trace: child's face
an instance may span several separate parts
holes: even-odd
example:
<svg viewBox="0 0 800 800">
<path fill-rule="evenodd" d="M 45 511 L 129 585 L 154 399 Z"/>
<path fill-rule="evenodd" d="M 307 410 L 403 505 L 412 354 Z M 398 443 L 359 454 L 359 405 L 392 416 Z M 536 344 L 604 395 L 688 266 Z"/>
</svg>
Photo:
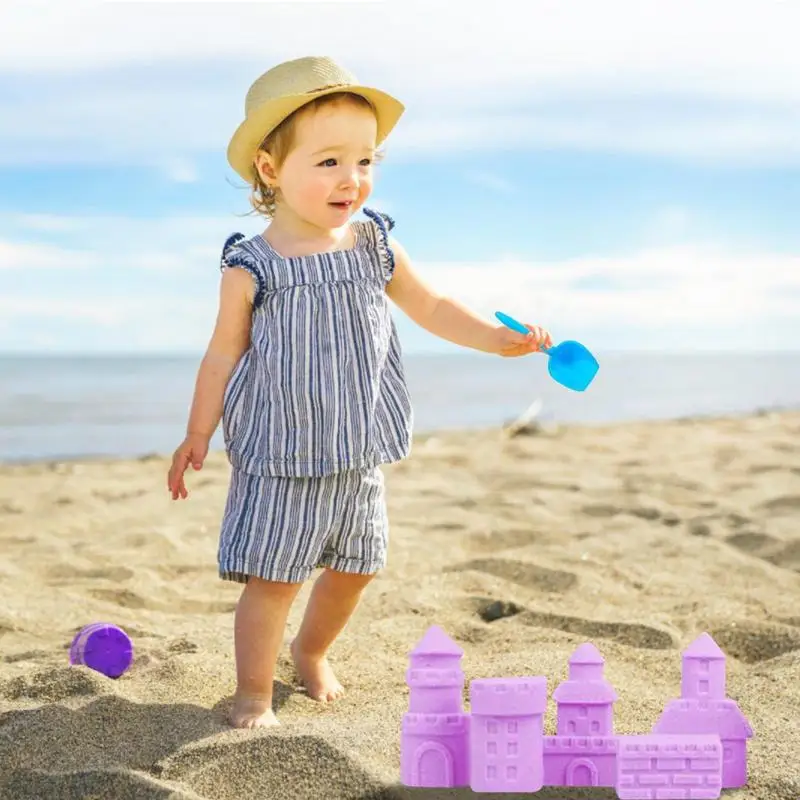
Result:
<svg viewBox="0 0 800 800">
<path fill-rule="evenodd" d="M 364 203 L 371 193 L 373 178 L 373 164 L 377 133 L 377 121 L 371 110 L 346 102 L 321 107 L 299 117 L 295 131 L 294 146 L 276 175 L 283 200 L 295 214 L 312 224 L 325 230 L 341 227 Z"/>
</svg>

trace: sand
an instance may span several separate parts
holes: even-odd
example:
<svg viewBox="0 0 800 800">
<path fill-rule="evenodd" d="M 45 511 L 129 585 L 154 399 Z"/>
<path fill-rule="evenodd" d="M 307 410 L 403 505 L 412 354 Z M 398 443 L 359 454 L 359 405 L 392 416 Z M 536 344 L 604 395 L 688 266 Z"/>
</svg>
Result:
<svg viewBox="0 0 800 800">
<path fill-rule="evenodd" d="M 563 428 L 510 439 L 497 430 L 418 437 L 410 460 L 385 468 L 393 528 L 389 567 L 371 586 L 331 658 L 349 694 L 338 704 L 324 708 L 301 693 L 285 652 L 278 666 L 279 731 L 231 731 L 223 720 L 234 685 L 231 618 L 240 588 L 216 579 L 216 539 L 229 471 L 223 454 L 212 454 L 201 473 L 189 475 L 191 496 L 182 504 L 169 501 L 165 486 L 167 458 L 5 466 L 0 473 L 0 798 L 31 798 L 172 798 L 184 800 L 479 797 L 467 789 L 449 791 L 409 790 L 399 785 L 399 729 L 408 699 L 405 683 L 406 655 L 430 624 L 440 624 L 463 647 L 466 676 L 547 675 L 549 692 L 566 676 L 568 656 L 581 641 L 594 641 L 606 658 L 606 673 L 621 695 L 614 712 L 617 732 L 646 732 L 679 688 L 680 650 L 702 631 L 709 631 L 728 654 L 728 689 L 756 730 L 750 746 L 750 785 L 723 794 L 731 800 L 798 800 L 800 783 L 800 413 L 786 411 L 743 418 Z M 66 648 L 79 627 L 99 619 L 122 625 L 134 639 L 137 655 L 130 671 L 116 681 L 68 663 Z M 614 791 L 543 789 L 538 798 L 612 798 Z M 291 617 L 286 643 L 297 629 L 309 587 L 305 587 Z M 545 725 L 553 730 L 552 703 Z"/>
</svg>

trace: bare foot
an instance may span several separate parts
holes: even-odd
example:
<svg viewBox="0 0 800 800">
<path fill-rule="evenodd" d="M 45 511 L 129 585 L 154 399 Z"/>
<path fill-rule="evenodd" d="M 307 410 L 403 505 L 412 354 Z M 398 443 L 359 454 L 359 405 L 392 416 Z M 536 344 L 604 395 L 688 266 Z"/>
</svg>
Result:
<svg viewBox="0 0 800 800">
<path fill-rule="evenodd" d="M 291 651 L 296 669 L 309 697 L 322 703 L 334 701 L 344 695 L 344 689 L 337 679 L 326 657 L 317 657 L 301 652 L 294 640 L 291 645 Z"/>
<path fill-rule="evenodd" d="M 234 704 L 229 715 L 229 720 L 232 726 L 239 728 L 245 728 L 268 727 L 278 725 L 279 723 L 271 707 L 271 699 L 255 696 L 239 695 L 238 692 L 234 699 Z"/>
</svg>

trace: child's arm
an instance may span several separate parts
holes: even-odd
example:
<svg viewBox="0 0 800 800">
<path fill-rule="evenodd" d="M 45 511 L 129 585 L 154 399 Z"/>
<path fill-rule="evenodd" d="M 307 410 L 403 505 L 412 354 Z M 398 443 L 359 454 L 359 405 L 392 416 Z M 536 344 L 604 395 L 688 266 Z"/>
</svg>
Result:
<svg viewBox="0 0 800 800">
<path fill-rule="evenodd" d="M 210 440 L 221 419 L 224 392 L 234 368 L 250 344 L 250 333 L 254 287 L 252 277 L 242 269 L 231 268 L 224 271 L 221 279 L 219 309 L 214 330 L 198 372 L 194 396 L 186 434 L 199 434 Z"/>
<path fill-rule="evenodd" d="M 190 464 L 196 469 L 200 469 L 207 454 L 210 441 L 222 415 L 223 399 L 226 387 L 234 368 L 249 345 L 253 298 L 255 289 L 252 277 L 242 269 L 232 268 L 224 270 L 221 281 L 219 309 L 214 331 L 198 371 L 186 437 L 174 453 L 167 480 L 168 488 L 174 500 L 188 496 L 183 475 Z"/>
<path fill-rule="evenodd" d="M 529 325 L 531 332 L 527 337 L 504 326 L 493 325 L 451 298 L 441 296 L 423 282 L 413 269 L 406 251 L 392 236 L 388 238 L 393 251 L 395 264 L 393 276 L 387 287 L 387 294 L 415 323 L 436 336 L 459 345 L 484 352 L 507 356 L 523 355 L 538 350 L 541 345 L 548 346 L 552 344 L 549 335 L 540 328 Z"/>
</svg>

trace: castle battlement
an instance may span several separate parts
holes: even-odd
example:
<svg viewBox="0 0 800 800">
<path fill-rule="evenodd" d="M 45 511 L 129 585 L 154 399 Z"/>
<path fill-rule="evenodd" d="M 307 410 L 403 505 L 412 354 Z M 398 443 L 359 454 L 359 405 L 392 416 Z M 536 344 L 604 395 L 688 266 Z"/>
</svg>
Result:
<svg viewBox="0 0 800 800">
<path fill-rule="evenodd" d="M 444 687 L 462 686 L 465 680 L 464 672 L 456 669 L 412 668 L 407 671 L 406 677 L 408 686 L 433 688 Z"/>
<path fill-rule="evenodd" d="M 618 736 L 597 737 L 544 736 L 544 748 L 546 752 L 573 754 L 589 750 L 593 753 L 598 754 L 605 752 L 614 753 L 618 750 Z"/>
<path fill-rule="evenodd" d="M 459 736 L 464 734 L 468 731 L 470 724 L 470 717 L 466 714 L 436 714 L 406 713 L 402 721 L 402 730 L 407 734 L 417 736 L 427 734 L 433 734 L 441 736 Z"/>
<path fill-rule="evenodd" d="M 476 679 L 471 682 L 470 695 L 472 714 L 496 717 L 515 717 L 541 715 L 546 711 L 547 697 L 546 679 L 541 676 L 531 678 L 498 678 Z"/>
</svg>

